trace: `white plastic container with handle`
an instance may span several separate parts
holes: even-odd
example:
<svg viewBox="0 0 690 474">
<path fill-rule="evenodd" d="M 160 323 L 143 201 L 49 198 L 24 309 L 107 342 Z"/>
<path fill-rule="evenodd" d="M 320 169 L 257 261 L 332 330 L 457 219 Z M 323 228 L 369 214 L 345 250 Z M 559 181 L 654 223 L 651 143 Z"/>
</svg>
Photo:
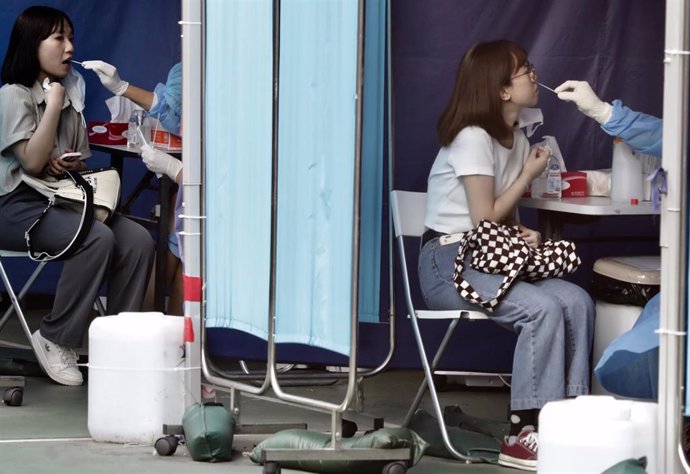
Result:
<svg viewBox="0 0 690 474">
<path fill-rule="evenodd" d="M 539 447 L 537 472 L 552 474 L 580 474 L 601 473 L 624 459 L 646 457 L 648 462 L 646 472 L 656 474 L 657 431 L 657 403 L 623 400 L 618 400 L 610 396 L 580 396 L 576 398 L 546 403 L 539 414 Z"/>
<path fill-rule="evenodd" d="M 88 408 L 88 430 L 95 441 L 153 445 L 156 439 L 162 436 L 163 424 L 180 424 L 185 410 L 184 375 L 184 318 L 153 313 L 121 313 L 116 316 L 96 317 L 89 329 Z"/>
<path fill-rule="evenodd" d="M 619 137 L 614 138 L 611 180 L 611 201 L 630 203 L 634 200 L 641 202 L 644 196 L 644 192 L 642 162 L 629 146 L 623 142 Z"/>
</svg>

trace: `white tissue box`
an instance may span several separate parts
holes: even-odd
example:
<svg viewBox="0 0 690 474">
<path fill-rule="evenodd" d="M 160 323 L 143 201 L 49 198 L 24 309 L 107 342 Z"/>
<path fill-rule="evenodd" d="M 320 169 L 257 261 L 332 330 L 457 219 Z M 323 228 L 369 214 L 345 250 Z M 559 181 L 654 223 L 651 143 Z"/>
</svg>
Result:
<svg viewBox="0 0 690 474">
<path fill-rule="evenodd" d="M 606 197 L 610 196 L 611 182 L 611 169 L 601 169 L 599 170 L 588 170 L 584 172 L 587 174 L 587 196 L 602 196 Z"/>
</svg>

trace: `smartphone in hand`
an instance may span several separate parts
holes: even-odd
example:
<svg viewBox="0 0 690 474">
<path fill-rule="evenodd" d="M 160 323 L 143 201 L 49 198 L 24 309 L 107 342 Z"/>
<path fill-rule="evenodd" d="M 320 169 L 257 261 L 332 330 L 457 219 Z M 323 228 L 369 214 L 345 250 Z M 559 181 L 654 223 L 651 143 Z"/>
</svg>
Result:
<svg viewBox="0 0 690 474">
<path fill-rule="evenodd" d="M 58 157 L 64 161 L 70 162 L 81 159 L 82 153 L 80 152 L 70 152 L 60 155 L 62 156 Z"/>
</svg>

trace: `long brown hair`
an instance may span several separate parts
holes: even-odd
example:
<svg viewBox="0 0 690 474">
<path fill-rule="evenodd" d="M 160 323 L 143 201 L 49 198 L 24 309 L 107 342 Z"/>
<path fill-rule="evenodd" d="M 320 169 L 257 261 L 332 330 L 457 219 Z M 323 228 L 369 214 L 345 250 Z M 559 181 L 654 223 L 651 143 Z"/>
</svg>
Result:
<svg viewBox="0 0 690 474">
<path fill-rule="evenodd" d="M 521 47 L 508 39 L 475 44 L 464 56 L 460 63 L 451 100 L 440 117 L 437 126 L 437 133 L 442 146 L 448 146 L 462 129 L 468 126 L 480 126 L 496 139 L 503 139 L 512 135 L 512 128 L 503 120 L 500 96 L 501 88 L 509 86 L 511 82 L 511 77 L 527 60 L 527 52 Z"/>
</svg>

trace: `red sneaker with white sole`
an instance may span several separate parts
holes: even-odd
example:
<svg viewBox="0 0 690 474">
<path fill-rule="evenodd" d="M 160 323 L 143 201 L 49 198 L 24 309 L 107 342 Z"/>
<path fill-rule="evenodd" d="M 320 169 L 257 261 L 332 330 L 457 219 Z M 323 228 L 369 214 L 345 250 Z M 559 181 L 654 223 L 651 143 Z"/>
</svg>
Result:
<svg viewBox="0 0 690 474">
<path fill-rule="evenodd" d="M 502 445 L 498 460 L 499 465 L 525 470 L 536 471 L 537 466 L 538 434 L 533 426 L 527 424 L 516 437 L 506 437 Z"/>
</svg>

